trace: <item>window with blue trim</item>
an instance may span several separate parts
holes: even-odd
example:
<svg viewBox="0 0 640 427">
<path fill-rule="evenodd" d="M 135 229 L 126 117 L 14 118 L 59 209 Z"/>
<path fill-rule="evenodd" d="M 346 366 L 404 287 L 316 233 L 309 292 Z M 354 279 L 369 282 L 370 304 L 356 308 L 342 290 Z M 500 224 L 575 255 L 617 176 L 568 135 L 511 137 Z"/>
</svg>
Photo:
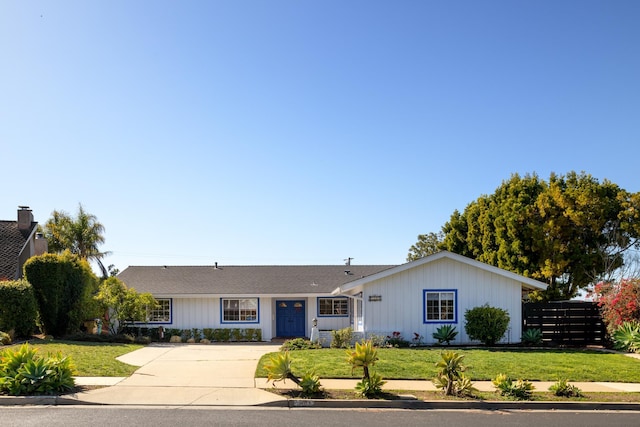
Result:
<svg viewBox="0 0 640 427">
<path fill-rule="evenodd" d="M 457 322 L 456 314 L 457 290 L 424 290 L 423 302 L 424 306 L 424 322 Z"/>
<path fill-rule="evenodd" d="M 222 299 L 221 303 L 223 308 L 222 313 L 222 322 L 258 322 L 258 298 L 242 298 L 240 299 Z"/>
<path fill-rule="evenodd" d="M 344 297 L 335 297 L 331 298 L 327 297 L 318 297 L 318 316 L 328 316 L 345 317 L 349 315 L 348 308 L 348 298 Z"/>
</svg>

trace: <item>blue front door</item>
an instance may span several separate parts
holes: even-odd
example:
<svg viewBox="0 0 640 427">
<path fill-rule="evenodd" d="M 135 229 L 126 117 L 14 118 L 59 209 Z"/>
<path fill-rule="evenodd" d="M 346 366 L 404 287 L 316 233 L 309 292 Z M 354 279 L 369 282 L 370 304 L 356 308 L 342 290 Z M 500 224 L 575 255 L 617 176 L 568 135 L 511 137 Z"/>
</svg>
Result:
<svg viewBox="0 0 640 427">
<path fill-rule="evenodd" d="M 279 337 L 305 337 L 305 300 L 299 300 L 293 301 L 291 300 L 276 300 L 276 335 Z"/>
</svg>

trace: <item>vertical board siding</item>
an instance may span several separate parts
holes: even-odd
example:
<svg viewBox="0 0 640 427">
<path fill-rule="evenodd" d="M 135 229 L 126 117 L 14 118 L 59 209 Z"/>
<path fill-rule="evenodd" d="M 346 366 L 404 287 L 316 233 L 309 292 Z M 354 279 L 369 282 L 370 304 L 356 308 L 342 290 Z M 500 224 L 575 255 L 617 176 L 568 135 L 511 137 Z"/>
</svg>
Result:
<svg viewBox="0 0 640 427">
<path fill-rule="evenodd" d="M 171 328 L 184 329 L 199 328 L 197 329 L 212 328 L 233 328 L 234 324 L 221 324 L 220 311 L 220 297 L 211 297 L 209 298 L 173 298 L 172 315 L 172 321 Z M 262 298 L 259 301 L 260 323 L 239 323 L 237 327 L 242 328 L 258 328 L 262 329 L 263 340 L 270 340 L 272 336 L 271 317 L 272 319 L 271 298 Z"/>
<path fill-rule="evenodd" d="M 510 316 L 510 327 L 502 342 L 519 342 L 521 334 L 521 284 L 514 280 L 449 259 L 441 259 L 367 284 L 364 289 L 365 321 L 365 330 L 366 334 L 387 335 L 398 330 L 406 340 L 411 340 L 415 333 L 422 335 L 424 344 L 434 342 L 432 335 L 441 324 L 435 323 L 423 323 L 423 289 L 457 290 L 457 320 L 454 324 L 458 332 L 456 343 L 471 343 L 464 330 L 464 318 L 465 310 L 486 304 L 506 309 Z M 370 295 L 380 295 L 383 301 L 373 302 L 367 301 Z"/>
</svg>

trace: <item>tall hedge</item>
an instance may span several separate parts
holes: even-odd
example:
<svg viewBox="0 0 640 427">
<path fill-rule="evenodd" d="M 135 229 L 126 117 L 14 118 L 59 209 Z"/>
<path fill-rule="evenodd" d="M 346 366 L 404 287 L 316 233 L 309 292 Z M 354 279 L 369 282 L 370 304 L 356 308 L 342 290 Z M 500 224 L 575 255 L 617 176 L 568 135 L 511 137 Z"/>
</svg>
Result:
<svg viewBox="0 0 640 427">
<path fill-rule="evenodd" d="M 0 281 L 0 331 L 7 331 L 14 330 L 16 335 L 20 337 L 28 337 L 35 331 L 37 315 L 37 305 L 32 287 L 26 280 L 19 280 L 17 281 Z"/>
<path fill-rule="evenodd" d="M 32 286 L 39 309 L 41 324 L 46 334 L 59 337 L 79 330 L 82 321 L 95 316 L 95 303 L 91 300 L 97 289 L 98 280 L 92 271 L 87 261 L 67 251 L 62 254 L 46 254 L 30 258 L 25 264 L 24 269 L 25 277 Z"/>
</svg>

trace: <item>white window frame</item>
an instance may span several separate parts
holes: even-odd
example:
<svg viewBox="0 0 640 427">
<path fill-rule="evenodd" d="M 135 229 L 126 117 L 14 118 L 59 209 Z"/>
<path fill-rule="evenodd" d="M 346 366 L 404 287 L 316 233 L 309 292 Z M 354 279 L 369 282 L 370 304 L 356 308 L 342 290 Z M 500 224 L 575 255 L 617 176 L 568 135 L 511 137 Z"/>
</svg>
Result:
<svg viewBox="0 0 640 427">
<path fill-rule="evenodd" d="M 220 303 L 220 315 L 222 324 L 256 323 L 259 323 L 259 298 L 255 297 L 248 297 L 246 298 L 221 298 Z M 229 307 L 225 308 L 227 303 L 231 305 L 235 303 L 237 303 L 237 319 L 230 319 L 226 317 L 228 312 L 235 307 Z"/>
<path fill-rule="evenodd" d="M 458 310 L 457 293 L 457 289 L 423 289 L 423 323 L 457 323 L 458 319 L 457 310 Z M 429 307 L 429 301 L 435 301 L 429 298 L 430 295 L 437 295 L 437 305 L 435 314 L 440 314 L 436 317 Z"/>
<path fill-rule="evenodd" d="M 345 297 L 317 297 L 317 313 L 318 317 L 349 317 L 349 298 Z M 325 311 L 328 307 L 329 312 Z M 329 303 L 330 301 L 330 305 L 326 305 Z M 323 308 L 325 310 L 323 313 Z"/>
</svg>

